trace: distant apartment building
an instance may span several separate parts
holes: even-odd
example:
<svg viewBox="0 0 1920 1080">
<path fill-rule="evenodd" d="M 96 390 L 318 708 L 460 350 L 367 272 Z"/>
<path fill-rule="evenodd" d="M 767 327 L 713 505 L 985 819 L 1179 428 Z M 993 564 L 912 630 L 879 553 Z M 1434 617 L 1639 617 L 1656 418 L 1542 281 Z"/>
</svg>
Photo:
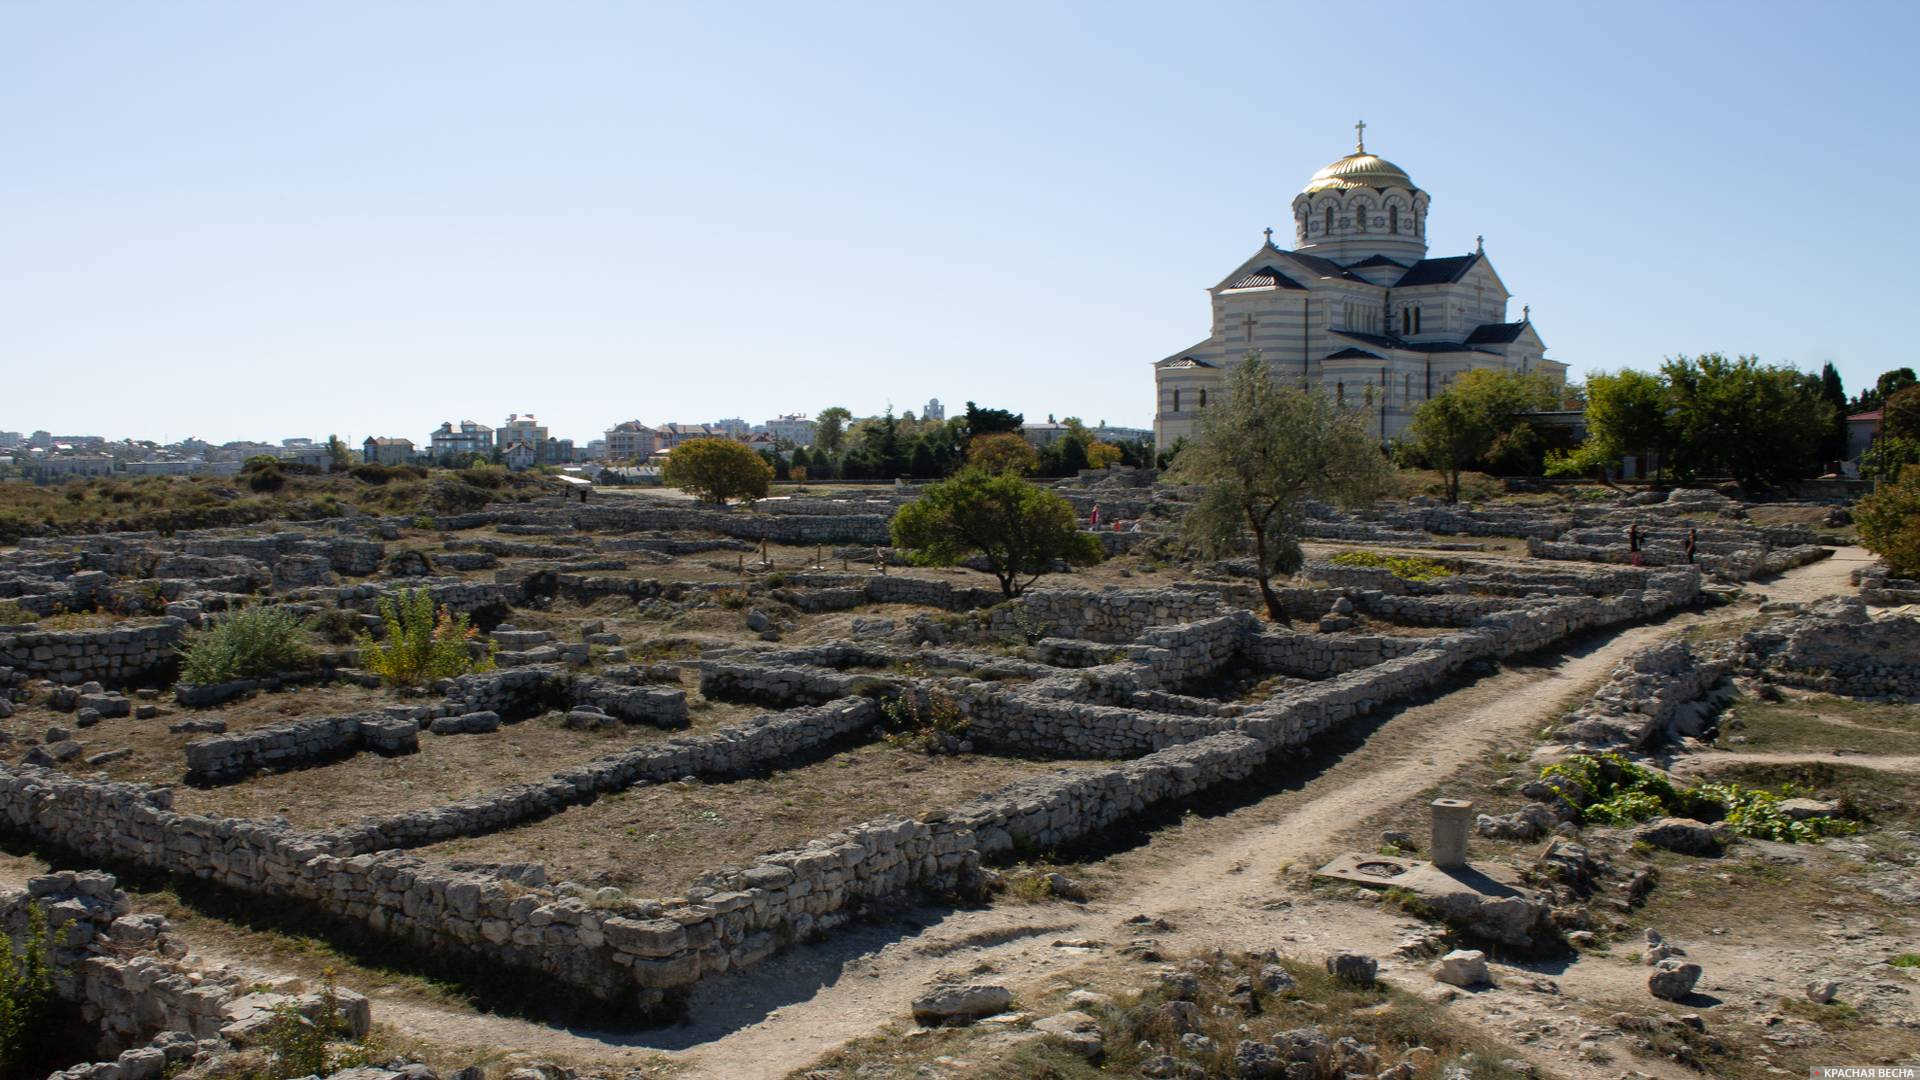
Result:
<svg viewBox="0 0 1920 1080">
<path fill-rule="evenodd" d="M 944 421 L 946 417 L 945 408 L 938 397 L 929 399 L 924 408 L 921 419 L 925 420 Z"/>
<path fill-rule="evenodd" d="M 471 454 L 489 458 L 495 447 L 495 429 L 471 420 L 462 420 L 456 428 L 451 421 L 445 421 L 429 435 L 429 454 L 435 461 L 447 461 Z"/>
<path fill-rule="evenodd" d="M 718 432 L 737 438 L 743 438 L 752 433 L 753 427 L 743 419 L 738 417 L 718 420 L 706 426 Z"/>
<path fill-rule="evenodd" d="M 775 440 L 792 444 L 797 447 L 811 447 L 817 427 L 816 421 L 802 414 L 790 414 L 769 420 L 765 424 L 766 433 Z"/>
<path fill-rule="evenodd" d="M 145 476 L 166 475 L 171 476 L 192 475 L 203 470 L 206 463 L 197 459 L 189 460 L 154 460 L 125 462 L 121 467 L 123 472 L 131 476 Z"/>
<path fill-rule="evenodd" d="M 364 462 L 391 466 L 410 464 L 415 454 L 414 445 L 410 439 L 399 437 L 369 437 L 363 443 L 362 454 Z"/>
<path fill-rule="evenodd" d="M 78 477 L 107 476 L 114 472 L 114 458 L 104 454 L 50 453 L 40 450 L 29 455 L 23 463 L 27 471 L 36 478 L 45 481 L 55 481 Z"/>
<path fill-rule="evenodd" d="M 26 438 L 23 433 L 15 431 L 0 431 L 0 449 L 11 449 L 20 447 L 25 444 Z"/>
<path fill-rule="evenodd" d="M 691 440 L 702 438 L 721 438 L 728 437 L 728 433 L 711 425 L 668 423 L 660 431 L 660 450 L 670 450 Z"/>
<path fill-rule="evenodd" d="M 316 443 L 309 439 L 297 440 L 283 440 L 283 446 L 274 454 L 281 460 L 293 464 L 311 466 L 324 469 L 331 465 L 331 455 L 326 443 Z"/>
<path fill-rule="evenodd" d="M 521 415 L 516 413 L 510 414 L 506 421 L 495 431 L 495 444 L 501 448 L 518 443 L 536 447 L 545 442 L 549 435 L 549 429 L 544 425 L 539 423 L 533 414 Z"/>
<path fill-rule="evenodd" d="M 635 419 L 620 423 L 605 431 L 605 458 L 612 461 L 646 461 L 659 447 L 661 433 Z"/>
</svg>

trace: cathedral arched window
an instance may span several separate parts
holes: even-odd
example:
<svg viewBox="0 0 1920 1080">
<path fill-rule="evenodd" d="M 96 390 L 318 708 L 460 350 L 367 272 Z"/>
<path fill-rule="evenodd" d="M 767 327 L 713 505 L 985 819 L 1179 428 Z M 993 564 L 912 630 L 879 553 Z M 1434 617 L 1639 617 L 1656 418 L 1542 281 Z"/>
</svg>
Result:
<svg viewBox="0 0 1920 1080">
<path fill-rule="evenodd" d="M 1366 228 L 1366 207 L 1362 204 L 1356 203 L 1353 208 L 1354 214 L 1354 219 L 1356 231 L 1364 232 Z"/>
<path fill-rule="evenodd" d="M 1335 209 L 1330 203 L 1325 209 L 1325 221 L 1324 230 L 1329 236 L 1333 232 Z"/>
<path fill-rule="evenodd" d="M 1201 388 L 1198 392 L 1198 399 L 1197 406 L 1204 409 L 1207 405 L 1208 395 L 1206 388 Z"/>
<path fill-rule="evenodd" d="M 1338 405 L 1344 406 L 1344 382 L 1340 381 L 1336 383 L 1336 401 Z"/>
<path fill-rule="evenodd" d="M 1388 229 L 1391 234 L 1398 234 L 1399 230 L 1399 211 L 1397 205 L 1389 207 L 1389 220 Z"/>
<path fill-rule="evenodd" d="M 1181 392 L 1179 388 L 1174 388 L 1172 392 L 1172 405 L 1171 412 L 1176 413 L 1180 412 L 1181 398 Z"/>
<path fill-rule="evenodd" d="M 1403 401 L 1411 402 L 1411 375 L 1408 373 L 1404 375 Z"/>
</svg>

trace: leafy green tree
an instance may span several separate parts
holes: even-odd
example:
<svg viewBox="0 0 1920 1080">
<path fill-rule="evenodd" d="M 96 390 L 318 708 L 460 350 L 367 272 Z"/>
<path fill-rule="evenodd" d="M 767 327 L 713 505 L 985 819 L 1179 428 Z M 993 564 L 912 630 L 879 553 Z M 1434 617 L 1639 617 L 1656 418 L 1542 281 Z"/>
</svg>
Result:
<svg viewBox="0 0 1920 1080">
<path fill-rule="evenodd" d="M 1023 415 L 1002 409 L 982 408 L 968 400 L 963 418 L 966 432 L 971 437 L 1007 432 L 1019 433 L 1024 422 Z"/>
<path fill-rule="evenodd" d="M 1361 414 L 1338 406 L 1325 395 L 1277 385 L 1263 360 L 1251 354 L 1230 376 L 1226 401 L 1202 411 L 1198 434 L 1173 459 L 1169 481 L 1202 487 L 1205 492 L 1183 521 L 1184 534 L 1200 549 L 1216 557 L 1235 553 L 1250 545 L 1261 590 L 1271 619 L 1285 623 L 1287 615 L 1271 584 L 1271 575 L 1296 571 L 1304 558 L 1298 541 L 1308 499 L 1320 499 L 1350 505 L 1372 500 L 1382 491 L 1391 472 Z"/>
<path fill-rule="evenodd" d="M 1881 408 L 1887 399 L 1899 391 L 1920 382 L 1912 367 L 1901 367 L 1884 372 L 1877 378 L 1873 387 L 1865 389 L 1844 407 L 1846 413 L 1859 413 Z"/>
<path fill-rule="evenodd" d="M 722 504 L 734 499 L 750 501 L 766 497 L 774 470 L 757 452 L 730 438 L 698 438 L 682 443 L 669 453 L 662 475 L 665 484 L 690 492 L 702 500 Z"/>
<path fill-rule="evenodd" d="M 1573 475 L 1604 471 L 1626 456 L 1653 454 L 1666 455 L 1672 449 L 1671 401 L 1666 384 L 1659 376 L 1626 368 L 1615 374 L 1593 373 L 1586 382 L 1586 441 L 1574 453 L 1551 463 L 1549 473 Z"/>
<path fill-rule="evenodd" d="M 1841 377 L 1833 363 L 1829 362 L 1823 364 L 1821 374 L 1821 398 L 1833 411 L 1834 419 L 1821 450 L 1822 462 L 1836 462 L 1847 458 L 1848 436 L 1846 421 L 1848 413 L 1848 403 Z"/>
<path fill-rule="evenodd" d="M 1034 472 L 1039 466 L 1039 455 L 1032 445 L 1021 435 L 1008 432 L 974 436 L 968 444 L 967 459 L 969 465 L 979 467 L 990 473 L 1012 473 L 1024 475 Z"/>
<path fill-rule="evenodd" d="M 345 472 L 354 464 L 353 453 L 344 442 L 335 435 L 329 434 L 326 445 L 330 472 Z"/>
<path fill-rule="evenodd" d="M 982 469 L 969 468 L 953 477 L 929 486 L 920 498 L 900 508 L 889 526 L 893 542 L 918 565 L 949 566 L 975 555 L 982 556 L 1008 599 L 1018 596 L 1058 560 L 1073 565 L 1090 565 L 1101 560 L 1103 550 L 1095 537 L 1079 529 L 1074 509 L 1066 500 L 1011 473 L 991 474 Z"/>
<path fill-rule="evenodd" d="M 1764 365 L 1754 356 L 1732 359 L 1716 353 L 1693 358 L 1679 355 L 1661 366 L 1672 397 L 1676 470 L 1687 476 L 1725 474 L 1752 488 L 1818 473 L 1820 448 L 1833 424 L 1833 409 L 1821 399 L 1820 378 L 1785 365 Z"/>
<path fill-rule="evenodd" d="M 1854 522 L 1863 546 L 1881 556 L 1893 574 L 1902 577 L 1920 576 L 1920 465 L 1909 465 L 1900 472 L 1897 480 L 1882 484 L 1870 495 L 1856 503 L 1853 509 Z"/>
<path fill-rule="evenodd" d="M 1888 397 L 1882 407 L 1883 411 L 1881 430 L 1883 436 L 1911 439 L 1920 438 L 1920 386 L 1912 386 L 1901 390 Z"/>
<path fill-rule="evenodd" d="M 1465 371 L 1446 390 L 1417 407 L 1404 443 L 1413 455 L 1446 475 L 1446 496 L 1449 503 L 1458 501 L 1460 472 L 1474 466 L 1489 466 L 1522 453 L 1531 454 L 1539 443 L 1531 428 L 1521 418 L 1522 413 L 1553 408 L 1558 398 L 1552 383 L 1543 376 L 1488 369 Z"/>
<path fill-rule="evenodd" d="M 1860 455 L 1860 478 L 1873 481 L 1876 485 L 1890 483 L 1898 479 L 1907 466 L 1920 464 L 1920 440 L 1882 434 Z"/>
<path fill-rule="evenodd" d="M 814 446 L 835 455 L 844 448 L 846 424 L 853 418 L 851 412 L 843 407 L 835 406 L 823 410 L 816 418 L 816 428 L 814 436 Z"/>
</svg>

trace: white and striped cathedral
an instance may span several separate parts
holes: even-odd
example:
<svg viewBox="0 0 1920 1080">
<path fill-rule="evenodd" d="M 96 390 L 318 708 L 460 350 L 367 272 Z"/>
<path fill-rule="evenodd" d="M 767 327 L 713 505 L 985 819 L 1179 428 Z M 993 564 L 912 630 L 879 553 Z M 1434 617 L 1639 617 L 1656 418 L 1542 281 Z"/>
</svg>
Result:
<svg viewBox="0 0 1920 1080">
<path fill-rule="evenodd" d="M 1508 292 L 1481 245 L 1467 255 L 1427 257 L 1426 226 L 1430 198 L 1398 166 L 1365 151 L 1364 124 L 1357 124 L 1356 151 L 1319 170 L 1293 202 L 1294 250 L 1277 247 L 1270 228 L 1260 248 L 1211 289 L 1212 331 L 1205 340 L 1156 362 L 1155 438 L 1161 450 L 1194 433 L 1199 412 L 1222 393 L 1230 366 L 1256 351 L 1276 376 L 1320 389 L 1349 407 L 1367 410 L 1369 424 L 1384 442 L 1400 434 L 1419 403 L 1443 391 L 1460 372 L 1487 367 L 1542 374 L 1563 383 L 1567 365 L 1544 358 L 1545 346 L 1524 309 L 1520 321 L 1507 322 Z"/>
</svg>

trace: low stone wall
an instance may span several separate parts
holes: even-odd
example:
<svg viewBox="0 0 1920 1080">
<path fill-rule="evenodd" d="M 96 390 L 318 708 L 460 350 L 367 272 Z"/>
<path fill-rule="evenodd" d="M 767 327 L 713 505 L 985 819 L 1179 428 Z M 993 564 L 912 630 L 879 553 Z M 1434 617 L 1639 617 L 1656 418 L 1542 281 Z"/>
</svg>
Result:
<svg viewBox="0 0 1920 1080">
<path fill-rule="evenodd" d="M 376 714 L 359 714 L 292 721 L 260 727 L 239 733 L 214 735 L 186 743 L 187 781 L 199 785 L 231 784 L 261 771 L 281 771 L 327 763 L 366 749 L 385 754 L 411 753 L 417 750 L 418 720 Z"/>
<path fill-rule="evenodd" d="M 679 688 L 639 685 L 610 678 L 572 673 L 559 665 L 537 664 L 466 675 L 453 679 L 446 689 L 446 700 L 437 715 L 491 711 L 512 722 L 550 711 L 592 706 L 622 721 L 670 729 L 686 727 L 690 721 L 685 692 Z"/>
<path fill-rule="evenodd" d="M 1741 669 L 1775 682 L 1811 690 L 1857 697 L 1907 699 L 1920 697 L 1920 620 L 1909 616 L 1875 619 L 1868 615 L 1863 600 L 1843 597 L 1817 605 L 1803 615 L 1770 623 L 1742 634 L 1734 659 Z"/>
<path fill-rule="evenodd" d="M 987 626 L 991 633 L 1002 636 L 1036 633 L 1042 636 L 1057 636 L 1117 644 L 1133 642 L 1147 627 L 1186 623 L 1221 614 L 1224 609 L 1217 594 L 1173 589 L 1123 590 L 1036 589 L 991 612 Z"/>
<path fill-rule="evenodd" d="M 1663 740 L 1701 734 L 1727 691 L 1726 678 L 1734 666 L 1726 657 L 1704 657 L 1683 641 L 1669 641 L 1634 653 L 1614 668 L 1608 679 L 1590 699 L 1562 718 L 1554 736 L 1559 742 L 1585 750 L 1644 750 Z"/>
<path fill-rule="evenodd" d="M 29 675 L 67 683 L 94 681 L 119 685 L 171 672 L 187 625 L 183 619 L 165 617 L 145 625 L 58 631 L 24 630 L 0 634 L 0 666 L 12 667 Z"/>
</svg>

